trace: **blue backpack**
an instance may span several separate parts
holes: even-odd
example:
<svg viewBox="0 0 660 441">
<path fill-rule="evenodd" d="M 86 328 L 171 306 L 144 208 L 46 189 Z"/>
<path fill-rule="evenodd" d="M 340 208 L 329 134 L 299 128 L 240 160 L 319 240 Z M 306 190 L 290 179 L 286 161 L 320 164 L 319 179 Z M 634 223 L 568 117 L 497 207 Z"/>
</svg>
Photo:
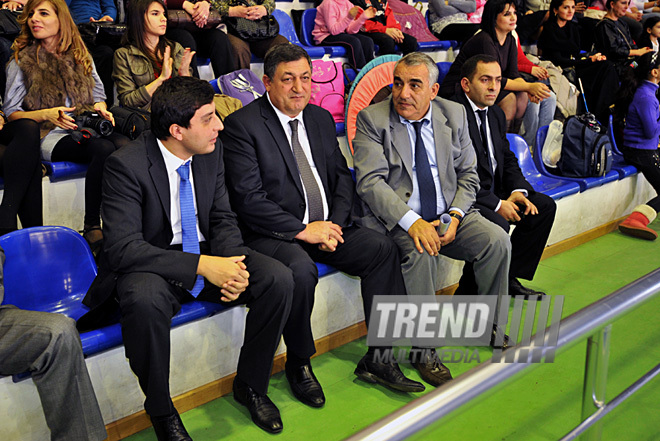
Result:
<svg viewBox="0 0 660 441">
<path fill-rule="evenodd" d="M 587 113 L 579 115 L 571 116 L 565 121 L 562 144 L 561 156 L 557 164 L 558 171 L 561 176 L 572 177 L 597 177 L 606 175 L 611 169 L 612 163 L 612 147 L 605 128 L 600 125 L 592 114 Z"/>
</svg>

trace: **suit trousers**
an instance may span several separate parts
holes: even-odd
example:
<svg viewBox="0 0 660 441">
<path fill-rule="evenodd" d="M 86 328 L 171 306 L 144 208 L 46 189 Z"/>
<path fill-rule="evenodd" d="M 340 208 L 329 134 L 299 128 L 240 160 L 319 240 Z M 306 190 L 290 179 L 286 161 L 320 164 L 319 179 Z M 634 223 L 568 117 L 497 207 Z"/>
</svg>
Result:
<svg viewBox="0 0 660 441">
<path fill-rule="evenodd" d="M 80 338 L 73 320 L 63 315 L 34 311 L 27 311 L 12 307 L 1 307 L 0 312 L 0 375 L 10 375 L 30 371 L 40 397 L 47 424 L 51 432 L 51 440 L 72 441 L 102 440 L 107 437 L 103 420 L 83 356 Z"/>
<path fill-rule="evenodd" d="M 169 389 L 170 347 L 170 329 L 172 317 L 180 310 L 181 304 L 194 299 L 187 290 L 173 285 L 158 274 L 137 272 L 120 275 L 117 281 L 117 290 L 121 316 L 122 332 L 126 355 L 145 395 L 145 410 L 152 417 L 165 416 L 174 412 Z M 250 274 L 248 289 L 235 301 L 227 304 L 246 304 L 250 310 L 247 315 L 244 342 L 238 359 L 237 376 L 260 394 L 266 394 L 274 355 L 278 345 L 284 324 L 290 311 L 293 288 L 293 278 L 290 270 L 280 263 L 256 252 L 252 252 L 244 261 Z M 222 304 L 220 290 L 208 281 L 197 299 Z"/>
<path fill-rule="evenodd" d="M 314 301 L 314 292 L 319 277 L 315 261 L 330 265 L 341 271 L 361 278 L 361 290 L 366 322 L 369 326 L 369 318 L 374 295 L 405 295 L 405 289 L 400 269 L 397 249 L 393 242 L 384 235 L 368 229 L 353 226 L 343 228 L 343 244 L 339 243 L 335 252 L 327 252 L 319 250 L 318 246 L 297 241 L 290 242 L 268 237 L 259 237 L 245 244 L 250 247 L 279 260 L 292 270 L 295 283 L 294 297 L 290 316 L 283 333 L 289 354 L 299 359 L 308 359 L 316 352 L 312 333 L 310 319 Z"/>
<path fill-rule="evenodd" d="M 458 228 L 454 242 L 440 248 L 440 254 L 454 259 L 470 262 L 474 265 L 477 285 L 479 294 L 500 296 L 508 294 L 508 278 L 511 247 L 508 235 L 501 229 L 483 217 L 477 211 L 472 210 L 466 214 Z M 426 251 L 419 253 L 415 247 L 414 242 L 407 232 L 397 225 L 389 233 L 399 248 L 400 255 L 402 256 L 401 267 L 407 291 L 410 295 L 433 295 L 446 284 L 440 266 L 441 260 L 440 256 L 431 256 Z"/>
<path fill-rule="evenodd" d="M 527 198 L 539 209 L 539 214 L 533 216 L 529 215 L 522 219 L 516 226 L 510 237 L 511 245 L 511 261 L 509 273 L 509 277 L 518 277 L 529 280 L 533 279 L 534 275 L 539 263 L 553 224 L 556 212 L 556 205 L 553 199 L 543 193 L 535 193 Z M 459 283 L 460 289 L 460 294 L 469 295 L 476 292 L 475 278 L 476 270 L 468 264 L 464 268 L 463 275 Z M 509 223 L 495 211 L 477 204 L 475 206 L 483 216 L 498 226 L 508 234 L 510 227 Z"/>
</svg>

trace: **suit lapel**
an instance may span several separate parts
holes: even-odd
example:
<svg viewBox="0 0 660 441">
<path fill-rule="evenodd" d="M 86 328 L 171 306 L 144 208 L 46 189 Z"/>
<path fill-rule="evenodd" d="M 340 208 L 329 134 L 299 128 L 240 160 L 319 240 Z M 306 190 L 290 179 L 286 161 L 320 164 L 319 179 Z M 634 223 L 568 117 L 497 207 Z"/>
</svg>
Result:
<svg viewBox="0 0 660 441">
<path fill-rule="evenodd" d="M 274 110 L 270 104 L 265 93 L 260 99 L 261 113 L 264 120 L 265 124 L 282 156 L 289 172 L 293 178 L 293 180 L 302 198 L 304 198 L 304 193 L 297 166 L 292 150 L 283 128 Z"/>
<path fill-rule="evenodd" d="M 435 105 L 435 99 L 430 104 L 435 106 L 432 115 L 433 130 L 436 156 L 436 162 L 441 183 L 441 187 L 446 191 L 447 187 L 443 182 L 446 176 L 445 171 L 441 169 L 442 164 L 454 168 L 454 160 L 452 154 L 452 130 L 448 127 L 446 118 L 439 107 Z M 453 199 L 444 194 L 445 200 L 449 202 Z"/>
<path fill-rule="evenodd" d="M 169 181 L 164 161 L 155 137 L 150 133 L 146 144 L 148 160 L 149 160 L 149 173 L 159 198 L 164 211 L 166 214 L 168 222 L 171 226 L 170 211 L 170 192 Z"/>
<path fill-rule="evenodd" d="M 317 172 L 322 182 L 328 200 L 330 200 L 327 168 L 324 144 L 321 134 L 321 130 L 318 122 L 312 118 L 308 111 L 304 110 L 303 113 L 303 119 L 312 154 L 312 155 Z"/>
<path fill-rule="evenodd" d="M 203 234 L 209 240 L 207 232 L 209 231 L 208 218 L 204 213 L 209 213 L 211 208 L 210 203 L 212 198 L 208 197 L 211 193 L 211 189 L 215 189 L 216 181 L 213 177 L 209 169 L 210 163 L 204 160 L 204 156 L 197 155 L 193 157 L 192 164 L 193 175 L 195 190 L 195 197 L 197 205 L 198 223 Z M 215 148 L 219 148 L 217 144 Z"/>
<path fill-rule="evenodd" d="M 412 146 L 411 146 L 407 128 L 400 120 L 399 116 L 391 104 L 390 111 L 390 132 L 392 135 L 392 145 L 401 158 L 405 168 L 412 182 L 413 173 L 412 166 L 413 162 L 412 151 Z"/>
<path fill-rule="evenodd" d="M 489 158 L 489 153 L 487 147 L 483 144 L 477 121 L 476 116 L 467 98 L 463 92 L 459 92 L 459 97 L 461 104 L 463 104 L 466 110 L 470 135 L 477 155 L 478 155 L 478 167 L 480 167 L 492 176 L 493 173 L 489 166 L 490 161 Z M 487 115 L 491 129 L 493 124 L 490 124 L 491 114 L 493 112 L 488 112 Z M 491 130 L 491 137 L 493 136 L 493 132 Z"/>
<path fill-rule="evenodd" d="M 495 113 L 489 110 L 488 115 L 489 126 L 491 131 L 491 137 L 493 141 L 493 146 L 495 159 L 497 164 L 495 172 L 498 178 L 494 182 L 493 189 L 495 189 L 495 182 L 501 182 L 503 174 L 504 155 L 499 141 L 502 135 L 499 128 Z"/>
</svg>

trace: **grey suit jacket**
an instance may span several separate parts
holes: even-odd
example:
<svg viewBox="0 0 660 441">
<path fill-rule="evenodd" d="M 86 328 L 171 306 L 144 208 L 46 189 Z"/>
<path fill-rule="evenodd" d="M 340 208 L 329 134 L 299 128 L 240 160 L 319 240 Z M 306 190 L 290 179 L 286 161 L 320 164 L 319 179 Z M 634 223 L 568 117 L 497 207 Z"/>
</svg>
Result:
<svg viewBox="0 0 660 441">
<path fill-rule="evenodd" d="M 392 230 L 398 222 L 410 209 L 407 203 L 413 191 L 413 148 L 410 143 L 407 130 L 389 100 L 367 107 L 358 114 L 356 125 L 356 135 L 353 141 L 354 153 L 354 164 L 357 182 L 357 193 L 365 204 L 359 224 L 383 232 Z M 467 213 L 474 204 L 479 185 L 479 179 L 476 168 L 477 160 L 471 141 L 465 110 L 462 105 L 440 98 L 436 98 L 430 103 L 433 107 L 432 118 L 437 163 L 443 195 L 448 207 L 456 207 Z"/>
</svg>

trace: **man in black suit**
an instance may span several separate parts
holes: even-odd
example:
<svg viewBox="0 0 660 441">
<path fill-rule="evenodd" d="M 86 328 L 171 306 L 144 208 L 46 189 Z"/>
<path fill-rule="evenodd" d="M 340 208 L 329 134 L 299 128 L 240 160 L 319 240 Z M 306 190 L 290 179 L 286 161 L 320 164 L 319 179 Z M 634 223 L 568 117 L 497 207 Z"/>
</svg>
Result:
<svg viewBox="0 0 660 441">
<path fill-rule="evenodd" d="M 169 391 L 170 337 L 171 318 L 179 311 L 181 304 L 196 297 L 201 300 L 230 304 L 245 303 L 248 307 L 244 344 L 240 353 L 234 387 L 235 397 L 249 407 L 254 422 L 272 432 L 283 430 L 279 414 L 266 395 L 273 357 L 290 310 L 293 281 L 291 271 L 279 262 L 245 247 L 227 196 L 221 146 L 217 136 L 223 125 L 216 115 L 213 100 L 214 92 L 208 83 L 189 77 L 176 77 L 163 83 L 152 96 L 152 130 L 108 157 L 104 174 L 102 212 L 105 242 L 99 274 L 83 302 L 94 309 L 118 302 L 126 355 L 146 397 L 145 410 L 150 416 L 159 440 L 190 440 L 172 403 Z"/>
<path fill-rule="evenodd" d="M 500 226 L 508 232 L 512 223 L 516 226 L 511 236 L 512 253 L 509 275 L 509 295 L 517 295 L 539 297 L 545 294 L 520 285 L 517 277 L 531 280 L 535 273 L 552 227 L 556 211 L 556 205 L 553 199 L 541 193 L 537 193 L 523 176 L 514 153 L 510 149 L 506 134 L 506 123 L 504 115 L 500 108 L 493 105 L 500 90 L 501 70 L 496 58 L 486 55 L 477 55 L 466 61 L 461 72 L 461 85 L 463 92 L 452 98 L 466 108 L 471 139 L 477 154 L 480 189 L 477 194 L 475 206 L 483 216 Z M 460 293 L 468 294 L 477 292 L 472 266 L 467 263 L 459 287 Z"/>
<path fill-rule="evenodd" d="M 325 399 L 322 389 L 311 368 L 310 357 L 316 352 L 310 322 L 318 276 L 315 261 L 324 263 L 361 278 L 362 297 L 367 325 L 374 295 L 405 294 L 396 245 L 388 238 L 374 231 L 350 225 L 354 194 L 354 183 L 336 139 L 334 120 L 328 111 L 308 103 L 311 92 L 311 60 L 303 49 L 295 45 L 280 45 L 270 49 L 264 60 L 264 82 L 268 93 L 227 117 L 222 138 L 225 148 L 225 160 L 231 203 L 238 215 L 246 243 L 251 247 L 282 262 L 294 272 L 295 288 L 291 313 L 283 332 L 287 350 L 286 375 L 294 395 L 305 404 L 315 407 L 323 406 Z M 421 383 L 407 379 L 396 364 L 377 362 L 372 347 L 358 364 L 356 375 L 372 383 L 379 382 L 398 390 L 420 391 L 425 388 Z M 441 381 L 445 372 L 431 361 L 426 372 Z"/>
</svg>

